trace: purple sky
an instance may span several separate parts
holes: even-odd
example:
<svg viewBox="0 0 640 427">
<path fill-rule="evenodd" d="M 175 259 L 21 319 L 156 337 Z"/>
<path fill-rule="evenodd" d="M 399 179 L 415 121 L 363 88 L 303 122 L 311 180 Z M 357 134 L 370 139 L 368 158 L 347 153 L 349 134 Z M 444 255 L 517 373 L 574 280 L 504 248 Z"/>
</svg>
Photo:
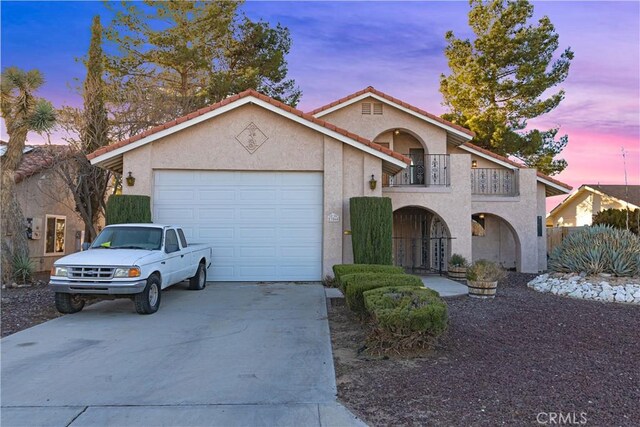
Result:
<svg viewBox="0 0 640 427">
<path fill-rule="evenodd" d="M 249 2 L 242 7 L 250 17 L 281 23 L 290 29 L 293 43 L 289 58 L 289 74 L 304 92 L 299 108 L 307 111 L 370 85 L 433 113 L 444 113 L 439 92 L 439 75 L 448 71 L 443 53 L 445 32 L 451 28 L 459 36 L 470 36 L 467 24 L 468 2 L 321 2 L 307 3 L 285 2 Z M 562 85 L 568 94 L 559 108 L 531 123 L 542 127 L 561 126 L 561 134 L 569 134 L 569 144 L 563 154 L 570 166 L 556 178 L 575 186 L 585 183 L 624 183 L 621 146 L 627 151 L 627 170 L 630 184 L 640 184 L 640 3 L 634 2 L 534 2 L 536 16 L 549 15 L 559 34 L 561 49 L 571 47 L 576 54 L 568 78 Z M 90 23 L 93 15 L 100 14 L 105 24 L 110 17 L 101 2 L 12 2 L 3 1 L 1 5 L 2 67 L 14 65 L 27 69 L 39 68 L 48 80 L 39 95 L 48 98 L 58 107 L 64 104 L 78 105 L 81 101 L 73 89 L 75 78 L 83 78 L 84 68 L 74 59 L 85 54 L 88 48 Z M 549 199 L 548 207 L 553 207 L 561 198 Z M 42 139 L 36 135 L 30 135 L 30 141 L 35 143 Z M 3 126 L 2 138 L 7 139 Z"/>
</svg>

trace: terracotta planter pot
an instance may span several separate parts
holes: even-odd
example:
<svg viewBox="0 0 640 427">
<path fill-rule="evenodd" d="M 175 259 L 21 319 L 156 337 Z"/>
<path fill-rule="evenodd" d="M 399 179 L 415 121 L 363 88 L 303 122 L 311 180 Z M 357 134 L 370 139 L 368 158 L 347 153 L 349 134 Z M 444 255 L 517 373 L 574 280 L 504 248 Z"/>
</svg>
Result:
<svg viewBox="0 0 640 427">
<path fill-rule="evenodd" d="M 467 284 L 469 291 L 469 296 L 477 298 L 494 298 L 496 293 L 497 285 L 497 281 L 492 282 L 486 281 L 475 281 L 467 280 Z"/>
<path fill-rule="evenodd" d="M 465 267 L 448 266 L 448 277 L 453 280 L 460 281 L 464 282 L 466 280 L 466 276 L 467 268 Z"/>
</svg>

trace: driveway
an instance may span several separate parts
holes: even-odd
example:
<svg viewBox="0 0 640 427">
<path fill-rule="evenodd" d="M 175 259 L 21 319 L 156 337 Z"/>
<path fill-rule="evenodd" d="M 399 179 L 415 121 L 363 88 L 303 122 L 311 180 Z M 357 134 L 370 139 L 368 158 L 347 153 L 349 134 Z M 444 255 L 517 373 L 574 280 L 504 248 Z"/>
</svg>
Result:
<svg viewBox="0 0 640 427">
<path fill-rule="evenodd" d="M 181 283 L 163 292 L 161 308 L 155 315 L 139 316 L 129 300 L 106 301 L 88 307 L 81 313 L 64 316 L 2 339 L 2 393 L 2 426 L 169 425 L 356 425 L 360 422 L 335 401 L 336 388 L 324 292 L 322 285 L 234 283 L 210 283 L 203 292 L 187 291 Z"/>
</svg>

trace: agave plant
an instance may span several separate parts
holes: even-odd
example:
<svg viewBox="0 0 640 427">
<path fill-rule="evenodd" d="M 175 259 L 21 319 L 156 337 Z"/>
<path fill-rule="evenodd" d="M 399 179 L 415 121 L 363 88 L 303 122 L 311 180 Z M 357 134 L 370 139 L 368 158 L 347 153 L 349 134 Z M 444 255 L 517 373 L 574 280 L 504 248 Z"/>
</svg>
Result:
<svg viewBox="0 0 640 427">
<path fill-rule="evenodd" d="M 13 274 L 16 280 L 20 280 L 23 284 L 32 278 L 35 268 L 33 261 L 26 255 L 18 255 L 14 256 L 13 261 L 13 267 L 14 271 Z"/>
<path fill-rule="evenodd" d="M 640 237 L 626 230 L 613 228 L 608 226 L 596 225 L 567 236 L 562 243 L 550 254 L 549 267 L 552 271 L 593 274 L 608 273 L 617 276 L 634 276 L 640 274 Z"/>
</svg>

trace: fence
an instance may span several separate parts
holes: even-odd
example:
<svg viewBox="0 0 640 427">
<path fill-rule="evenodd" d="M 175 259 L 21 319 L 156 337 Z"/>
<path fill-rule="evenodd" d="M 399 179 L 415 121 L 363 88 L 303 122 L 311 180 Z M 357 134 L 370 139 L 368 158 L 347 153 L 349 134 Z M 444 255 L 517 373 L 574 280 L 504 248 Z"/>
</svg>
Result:
<svg viewBox="0 0 640 427">
<path fill-rule="evenodd" d="M 583 229 L 583 227 L 547 227 L 546 231 L 547 233 L 547 255 L 550 255 L 553 250 L 554 249 L 561 244 L 564 239 L 570 234 L 577 231 Z"/>
</svg>

